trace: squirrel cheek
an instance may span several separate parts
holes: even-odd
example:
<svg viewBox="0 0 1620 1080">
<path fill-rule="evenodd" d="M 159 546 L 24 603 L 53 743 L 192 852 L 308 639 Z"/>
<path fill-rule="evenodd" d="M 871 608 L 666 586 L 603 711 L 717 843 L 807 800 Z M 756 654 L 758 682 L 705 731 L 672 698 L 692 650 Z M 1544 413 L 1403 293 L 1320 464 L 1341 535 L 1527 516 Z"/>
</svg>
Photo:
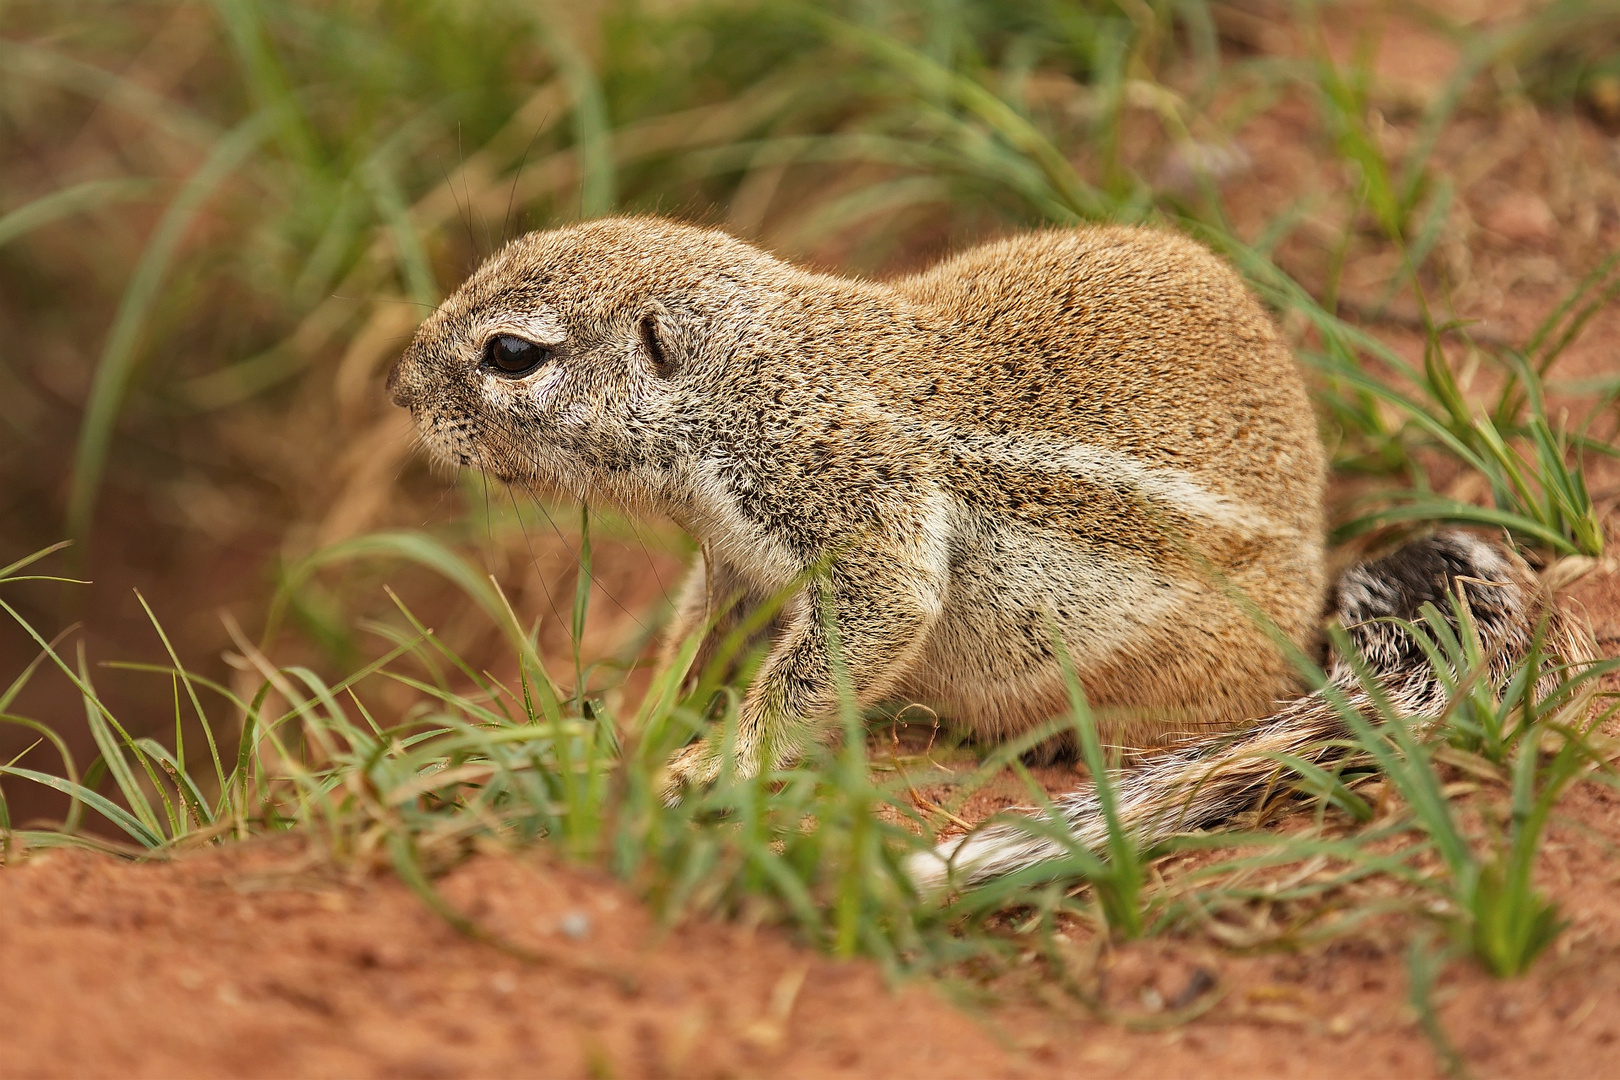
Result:
<svg viewBox="0 0 1620 1080">
<path fill-rule="evenodd" d="M 544 371 L 533 379 L 511 380 L 486 375 L 483 389 L 485 398 L 497 408 L 519 405 L 526 411 L 550 409 L 555 403 L 562 375 L 561 371 L 553 367 Z"/>
<path fill-rule="evenodd" d="M 539 409 L 545 409 L 554 406 L 559 395 L 564 372 L 558 367 L 554 366 L 544 372 L 528 387 L 527 395 L 532 406 Z"/>
</svg>

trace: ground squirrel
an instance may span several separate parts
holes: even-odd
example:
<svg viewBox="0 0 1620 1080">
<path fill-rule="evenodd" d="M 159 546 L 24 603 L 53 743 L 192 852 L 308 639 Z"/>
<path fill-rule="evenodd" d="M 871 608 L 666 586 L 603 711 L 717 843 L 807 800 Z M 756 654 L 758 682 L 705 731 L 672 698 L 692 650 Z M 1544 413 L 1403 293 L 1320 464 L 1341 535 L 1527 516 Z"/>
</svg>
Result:
<svg viewBox="0 0 1620 1080">
<path fill-rule="evenodd" d="M 1139 770 L 1137 819 L 1146 834 L 1171 827 L 1153 816 L 1184 773 L 1205 776 L 1204 796 L 1242 794 L 1242 783 L 1207 784 L 1213 761 L 1233 759 L 1229 732 L 1322 734 L 1275 634 L 1311 651 L 1324 614 L 1323 451 L 1301 376 L 1270 318 L 1227 266 L 1199 244 L 1169 231 L 1113 226 L 1044 231 L 984 244 L 912 276 L 878 283 L 806 271 L 721 232 L 654 218 L 610 218 L 517 238 L 491 258 L 425 321 L 388 379 L 393 400 L 412 411 L 428 448 L 443 461 L 673 519 L 701 541 L 703 555 L 677 605 L 674 639 L 711 624 L 699 663 L 750 606 L 803 582 L 775 622 L 767 655 L 741 705 L 735 764 L 744 774 L 792 762 L 824 729 L 837 703 L 826 628 L 832 626 L 859 703 L 918 702 L 985 740 L 1006 740 L 1069 710 L 1068 657 L 1109 744 L 1176 747 Z M 1414 613 L 1420 600 L 1441 597 L 1458 575 L 1524 582 L 1499 548 L 1458 533 L 1353 574 L 1339 596 L 1357 618 Z M 1001 825 L 913 861 L 913 875 L 930 885 L 952 864 L 967 881 L 1051 856 L 1062 847 Z M 675 784 L 705 783 L 718 773 L 718 750 L 700 741 L 670 763 Z M 1084 788 L 1061 803 L 1083 837 L 1092 811 Z M 1522 629 L 1530 605 L 1519 598 L 1506 622 Z"/>
</svg>

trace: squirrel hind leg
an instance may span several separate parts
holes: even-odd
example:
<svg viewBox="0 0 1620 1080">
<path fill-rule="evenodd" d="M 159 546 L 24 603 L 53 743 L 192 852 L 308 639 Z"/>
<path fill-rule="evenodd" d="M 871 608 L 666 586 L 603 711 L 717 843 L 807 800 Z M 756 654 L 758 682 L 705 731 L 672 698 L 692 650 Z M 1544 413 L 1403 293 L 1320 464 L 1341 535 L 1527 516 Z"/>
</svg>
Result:
<svg viewBox="0 0 1620 1080">
<path fill-rule="evenodd" d="M 1076 761 L 1080 758 L 1078 743 L 1074 731 L 1062 731 L 1043 740 L 1020 755 L 1021 762 L 1027 767 L 1041 767 Z"/>
</svg>

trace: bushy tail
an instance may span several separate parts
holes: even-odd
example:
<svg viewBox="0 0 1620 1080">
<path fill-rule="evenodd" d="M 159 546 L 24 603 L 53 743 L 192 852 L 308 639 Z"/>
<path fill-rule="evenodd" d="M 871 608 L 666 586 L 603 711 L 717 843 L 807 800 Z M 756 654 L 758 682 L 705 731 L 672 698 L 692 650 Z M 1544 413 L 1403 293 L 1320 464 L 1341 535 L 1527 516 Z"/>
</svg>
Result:
<svg viewBox="0 0 1620 1080">
<path fill-rule="evenodd" d="M 1589 637 L 1555 607 L 1527 565 L 1500 545 L 1461 531 L 1449 531 L 1409 544 L 1386 558 L 1354 567 L 1344 575 L 1337 589 L 1336 613 L 1386 701 L 1403 715 L 1436 716 L 1447 704 L 1447 690 L 1413 635 L 1387 618 L 1416 622 L 1426 601 L 1452 621 L 1450 597 L 1460 588 L 1470 610 L 1495 686 L 1503 686 L 1527 652 L 1539 625 L 1544 624 L 1546 650 L 1572 663 L 1592 658 Z M 1220 822 L 1259 800 L 1277 779 L 1279 754 L 1323 762 L 1344 752 L 1326 744 L 1353 736 L 1342 714 L 1323 690 L 1290 702 L 1279 711 L 1245 729 L 1159 755 L 1115 777 L 1119 822 L 1144 847 L 1176 833 Z M 995 824 L 912 856 L 906 869 L 920 889 L 932 890 L 949 880 L 963 886 L 1066 855 L 1063 844 L 1010 824 Z M 1054 802 L 1077 842 L 1096 851 L 1104 849 L 1108 830 L 1093 785 L 1087 784 Z M 1336 655 L 1328 672 L 1329 687 L 1356 711 L 1376 723 L 1379 711 L 1346 657 Z"/>
</svg>

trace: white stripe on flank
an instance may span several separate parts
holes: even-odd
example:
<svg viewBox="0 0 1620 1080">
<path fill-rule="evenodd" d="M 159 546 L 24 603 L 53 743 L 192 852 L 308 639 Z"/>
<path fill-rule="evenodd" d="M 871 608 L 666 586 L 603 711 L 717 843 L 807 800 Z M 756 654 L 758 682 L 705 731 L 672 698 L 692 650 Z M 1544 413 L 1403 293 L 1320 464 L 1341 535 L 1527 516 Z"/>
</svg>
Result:
<svg viewBox="0 0 1620 1080">
<path fill-rule="evenodd" d="M 1038 435 L 996 436 L 950 428 L 937 431 L 940 439 L 964 455 L 993 464 L 1003 464 L 1044 471 L 1063 471 L 1104 486 L 1128 489 L 1143 498 L 1182 513 L 1253 535 L 1291 532 L 1250 503 L 1208 490 L 1190 473 L 1180 469 L 1150 467 L 1129 454 L 1108 448 Z"/>
</svg>

